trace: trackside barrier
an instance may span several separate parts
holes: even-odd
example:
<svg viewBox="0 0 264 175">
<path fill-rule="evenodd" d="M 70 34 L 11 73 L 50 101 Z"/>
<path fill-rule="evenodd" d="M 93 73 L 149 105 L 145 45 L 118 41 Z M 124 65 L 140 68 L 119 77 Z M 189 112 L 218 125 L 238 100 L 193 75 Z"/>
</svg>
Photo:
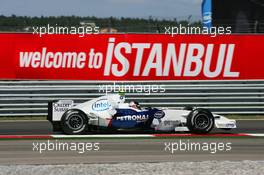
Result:
<svg viewBox="0 0 264 175">
<path fill-rule="evenodd" d="M 115 84 L 116 91 L 118 91 L 117 87 L 125 86 L 130 87 L 126 93 L 127 100 L 135 100 L 139 101 L 142 107 L 167 107 L 176 109 L 186 106 L 193 106 L 207 108 L 216 113 L 223 114 L 264 114 L 264 81 L 256 80 L 245 81 L 241 80 L 237 81 L 155 81 L 119 82 Z M 106 81 L 102 82 L 88 81 L 0 81 L 0 116 L 43 116 L 47 115 L 47 107 L 48 101 L 63 99 L 73 99 L 77 104 L 85 101 L 106 94 L 106 85 L 113 88 L 114 86 L 113 82 Z M 138 87 L 144 87 L 145 89 L 141 89 Z M 157 92 L 157 85 L 159 85 Z M 137 90 L 133 89 L 134 86 Z M 154 89 L 150 90 L 149 87 Z"/>
</svg>

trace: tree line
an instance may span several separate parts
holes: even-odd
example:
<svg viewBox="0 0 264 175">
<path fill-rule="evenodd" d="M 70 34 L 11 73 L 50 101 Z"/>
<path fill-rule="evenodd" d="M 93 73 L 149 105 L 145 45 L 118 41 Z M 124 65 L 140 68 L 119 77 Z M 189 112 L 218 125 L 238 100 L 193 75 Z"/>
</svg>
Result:
<svg viewBox="0 0 264 175">
<path fill-rule="evenodd" d="M 0 15 L 0 32 L 31 32 L 33 26 L 47 26 L 48 24 L 51 26 L 59 26 L 70 27 L 74 26 L 76 27 L 90 23 L 95 25 L 99 27 L 100 29 L 107 28 L 115 29 L 119 32 L 156 32 L 154 33 L 160 32 L 164 32 L 166 26 L 179 26 L 180 24 L 184 26 L 195 26 L 202 27 L 201 21 L 190 22 L 188 19 L 184 20 L 177 20 L 177 18 L 169 19 L 163 18 L 165 19 L 158 19 L 150 16 L 148 19 L 142 18 L 129 18 L 121 17 L 119 18 L 115 17 L 101 18 L 93 16 L 89 17 L 71 16 L 47 16 L 49 17 L 43 16 L 39 17 L 19 16 L 14 15 L 8 16 Z"/>
</svg>

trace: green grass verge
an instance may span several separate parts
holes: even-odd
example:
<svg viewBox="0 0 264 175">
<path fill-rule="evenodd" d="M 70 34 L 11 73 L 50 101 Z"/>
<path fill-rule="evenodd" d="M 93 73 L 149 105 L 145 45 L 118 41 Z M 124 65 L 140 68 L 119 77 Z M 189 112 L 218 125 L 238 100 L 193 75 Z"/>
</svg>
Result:
<svg viewBox="0 0 264 175">
<path fill-rule="evenodd" d="M 248 115 L 244 114 L 246 115 L 225 115 L 227 118 L 232 119 L 264 119 L 264 115 Z"/>
<path fill-rule="evenodd" d="M 45 116 L 7 116 L 5 117 L 0 117 L 0 121 L 3 120 L 3 121 L 8 120 L 47 120 L 47 117 Z"/>
</svg>

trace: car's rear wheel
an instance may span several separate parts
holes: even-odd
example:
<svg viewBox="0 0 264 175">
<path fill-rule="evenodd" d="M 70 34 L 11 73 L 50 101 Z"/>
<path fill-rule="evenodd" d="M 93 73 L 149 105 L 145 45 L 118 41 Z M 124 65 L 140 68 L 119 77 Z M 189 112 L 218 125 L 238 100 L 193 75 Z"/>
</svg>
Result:
<svg viewBox="0 0 264 175">
<path fill-rule="evenodd" d="M 64 133 L 69 134 L 84 134 L 88 129 L 88 117 L 82 111 L 75 109 L 70 109 L 63 114 L 61 122 L 61 127 Z"/>
<path fill-rule="evenodd" d="M 214 128 L 214 118 L 212 114 L 209 110 L 203 109 L 196 109 L 192 111 L 191 111 L 188 116 L 187 119 L 187 126 L 191 133 L 197 133 L 201 134 L 208 133 Z"/>
</svg>

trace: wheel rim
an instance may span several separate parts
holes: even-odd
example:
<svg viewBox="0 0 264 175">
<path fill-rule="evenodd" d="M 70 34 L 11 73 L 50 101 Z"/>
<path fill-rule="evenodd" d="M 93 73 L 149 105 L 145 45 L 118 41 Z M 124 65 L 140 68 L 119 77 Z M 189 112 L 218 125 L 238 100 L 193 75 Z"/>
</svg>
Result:
<svg viewBox="0 0 264 175">
<path fill-rule="evenodd" d="M 82 117 L 78 115 L 72 115 L 68 118 L 68 122 L 67 122 L 70 129 L 74 130 L 78 130 L 82 128 L 84 123 L 84 121 Z"/>
<path fill-rule="evenodd" d="M 199 129 L 203 129 L 207 128 L 210 122 L 208 117 L 206 115 L 202 114 L 198 115 L 195 119 L 195 126 Z"/>
</svg>

